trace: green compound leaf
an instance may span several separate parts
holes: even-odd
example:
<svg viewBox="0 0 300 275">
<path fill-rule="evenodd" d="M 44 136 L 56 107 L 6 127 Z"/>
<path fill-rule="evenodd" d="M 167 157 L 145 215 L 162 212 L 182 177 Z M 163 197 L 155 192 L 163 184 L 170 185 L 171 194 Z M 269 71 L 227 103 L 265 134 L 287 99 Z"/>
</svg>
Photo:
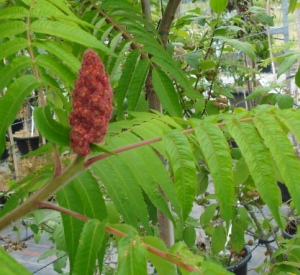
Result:
<svg viewBox="0 0 300 275">
<path fill-rule="evenodd" d="M 35 32 L 53 35 L 73 42 L 78 43 L 87 47 L 98 49 L 104 53 L 114 55 L 114 53 L 110 49 L 105 46 L 105 44 L 100 41 L 91 34 L 85 31 L 79 27 L 74 24 L 69 23 L 60 21 L 58 21 L 36 20 L 31 25 L 31 30 Z"/>
<path fill-rule="evenodd" d="M 49 141 L 59 145 L 65 146 L 69 146 L 70 140 L 70 135 L 71 127 L 64 125 L 53 119 L 53 114 L 52 116 L 51 110 L 49 106 L 43 107 L 41 106 L 34 109 L 34 119 L 37 127 L 41 134 Z"/>
<path fill-rule="evenodd" d="M 164 139 L 165 144 L 168 157 L 174 176 L 176 195 L 182 211 L 182 216 L 183 222 L 185 221 L 191 211 L 194 200 L 195 199 L 197 186 L 196 187 L 197 179 L 195 162 L 193 157 L 193 153 L 188 140 L 186 136 L 181 133 L 177 132 L 170 132 Z"/>
</svg>

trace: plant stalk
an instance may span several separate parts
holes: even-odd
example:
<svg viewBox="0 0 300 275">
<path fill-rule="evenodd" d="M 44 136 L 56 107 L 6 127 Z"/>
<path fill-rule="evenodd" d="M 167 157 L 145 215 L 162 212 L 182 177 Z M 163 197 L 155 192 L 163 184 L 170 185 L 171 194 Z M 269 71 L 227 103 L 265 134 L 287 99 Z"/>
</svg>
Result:
<svg viewBox="0 0 300 275">
<path fill-rule="evenodd" d="M 195 271 L 199 271 L 201 269 L 186 264 L 180 261 L 176 255 L 173 255 L 162 251 L 148 244 L 144 243 L 143 244 L 147 250 L 181 267 L 191 272 Z M 58 206 L 48 202 L 38 201 L 36 204 L 37 208 L 42 209 L 49 209 L 57 211 L 61 213 L 64 213 L 85 222 L 91 219 L 87 217 L 71 210 Z M 104 226 L 104 227 L 106 231 L 120 237 L 125 237 L 128 235 L 121 231 L 114 228 L 114 227 L 107 225 Z"/>
<path fill-rule="evenodd" d="M 26 215 L 39 208 L 36 202 L 46 200 L 59 189 L 72 180 L 76 176 L 85 169 L 84 164 L 84 158 L 81 156 L 77 156 L 73 163 L 60 175 L 56 177 L 54 177 L 45 185 L 39 190 L 30 197 L 23 203 L 10 212 L 4 215 L 0 220 L 0 230 L 5 228 L 21 218 Z"/>
</svg>

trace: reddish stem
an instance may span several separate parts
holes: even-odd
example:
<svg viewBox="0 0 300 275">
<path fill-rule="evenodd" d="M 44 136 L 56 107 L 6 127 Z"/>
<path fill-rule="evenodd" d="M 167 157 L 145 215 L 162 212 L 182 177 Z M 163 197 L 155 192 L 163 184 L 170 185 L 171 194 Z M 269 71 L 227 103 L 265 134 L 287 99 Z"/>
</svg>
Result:
<svg viewBox="0 0 300 275">
<path fill-rule="evenodd" d="M 161 141 L 163 137 L 159 136 L 154 138 L 146 140 L 145 140 L 129 145 L 119 148 L 118 148 L 114 150 L 110 152 L 112 153 L 105 153 L 89 158 L 84 164 L 85 167 L 88 167 L 94 163 L 98 161 L 106 158 L 112 155 L 112 154 L 116 154 L 130 150 L 136 148 L 151 144 L 157 142 Z M 193 128 L 191 128 L 186 130 L 181 131 L 181 133 L 186 135 L 192 133 L 196 130 Z M 239 120 L 239 122 L 248 122 L 254 119 L 251 117 Z M 216 126 L 221 127 L 226 125 L 226 121 L 221 123 L 217 123 Z"/>
<path fill-rule="evenodd" d="M 191 272 L 194 271 L 199 271 L 199 268 L 194 267 L 186 264 L 177 259 L 175 255 L 170 254 L 157 249 L 150 245 L 145 243 L 143 243 L 147 250 L 165 259 L 166 260 L 171 262 Z M 57 211 L 61 213 L 64 213 L 86 222 L 87 221 L 91 219 L 87 217 L 71 210 L 58 206 L 48 202 L 40 201 L 36 201 L 36 205 L 38 209 L 49 209 Z M 110 226 L 106 225 L 104 227 L 106 231 L 120 237 L 124 237 L 128 235 Z"/>
</svg>

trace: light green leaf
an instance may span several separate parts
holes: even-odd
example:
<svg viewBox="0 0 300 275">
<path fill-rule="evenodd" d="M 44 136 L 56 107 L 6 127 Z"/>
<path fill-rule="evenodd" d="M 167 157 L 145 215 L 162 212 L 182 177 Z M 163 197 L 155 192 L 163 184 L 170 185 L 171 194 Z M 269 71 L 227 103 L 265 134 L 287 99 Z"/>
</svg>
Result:
<svg viewBox="0 0 300 275">
<path fill-rule="evenodd" d="M 0 39 L 7 37 L 11 37 L 18 34 L 25 32 L 27 30 L 27 26 L 25 22 L 21 21 L 11 21 L 7 22 L 0 24 Z"/>
<path fill-rule="evenodd" d="M 210 60 L 203 60 L 199 62 L 199 67 L 204 71 L 208 70 L 209 69 L 215 68 L 216 66 L 215 62 Z"/>
<path fill-rule="evenodd" d="M 232 224 L 231 242 L 233 247 L 238 253 L 242 250 L 245 245 L 245 234 L 244 229 L 239 219 L 235 219 Z"/>
<path fill-rule="evenodd" d="M 62 62 L 55 58 L 51 56 L 47 55 L 38 55 L 36 58 L 36 63 L 40 66 L 51 71 L 53 73 L 60 77 L 66 83 L 72 87 L 73 87 L 74 83 L 76 79 L 76 75 L 72 72 L 71 72 L 69 68 L 65 66 Z"/>
<path fill-rule="evenodd" d="M 0 44 L 0 60 L 1 60 L 7 57 L 12 54 L 13 54 L 27 47 L 28 47 L 28 42 L 26 39 L 22 38 L 14 38 L 14 39 Z"/>
<path fill-rule="evenodd" d="M 212 178 L 220 204 L 220 211 L 221 215 L 229 226 L 229 222 L 232 217 L 232 206 L 234 202 L 234 187 L 232 167 L 232 162 L 228 144 L 226 139 L 223 133 L 219 127 L 213 124 L 203 121 L 199 125 L 195 130 L 196 135 L 201 149 L 204 155 L 206 163 L 211 174 Z"/>
<path fill-rule="evenodd" d="M 147 275 L 147 251 L 141 240 L 139 236 L 128 236 L 123 238 L 119 241 L 118 248 L 118 262 L 117 275 L 137 275 L 135 274 L 143 275 Z"/>
<path fill-rule="evenodd" d="M 218 14 L 219 14 L 225 10 L 228 4 L 228 0 L 210 0 L 210 7 L 212 11 Z"/>
<path fill-rule="evenodd" d="M 280 194 L 276 182 L 275 176 L 273 170 L 273 166 L 270 155 L 264 144 L 264 141 L 258 133 L 253 125 L 249 123 L 242 123 L 232 120 L 227 123 L 228 130 L 229 132 L 236 142 L 243 156 L 248 167 L 250 173 L 258 189 L 259 193 L 261 197 L 269 207 L 275 219 L 279 225 L 281 225 L 281 221 L 279 213 L 279 206 L 281 202 Z"/>
<path fill-rule="evenodd" d="M 35 32 L 42 33 L 49 35 L 53 35 L 88 47 L 100 50 L 104 53 L 114 55 L 114 53 L 110 51 L 110 49 L 106 47 L 107 46 L 92 35 L 90 33 L 86 32 L 75 24 L 59 21 L 36 20 L 31 25 L 31 30 Z"/>
<path fill-rule="evenodd" d="M 14 120 L 16 116 L 18 111 L 27 95 L 40 85 L 36 80 L 34 76 L 30 75 L 25 75 L 17 79 L 14 83 L 10 85 L 4 96 L 0 100 L 0 115 L 1 119 L 0 124 L 0 153 L 4 152 L 5 144 L 5 133 Z"/>
<path fill-rule="evenodd" d="M 183 233 L 183 239 L 185 243 L 186 243 L 188 247 L 193 248 L 195 247 L 196 236 L 196 232 L 194 227 L 192 226 L 188 226 L 184 228 Z"/>
<path fill-rule="evenodd" d="M 211 240 L 211 245 L 212 253 L 215 254 L 219 253 L 220 252 L 225 248 L 226 238 L 226 231 L 224 227 L 222 226 L 216 226 L 214 229 L 213 234 Z M 242 231 L 243 233 L 245 232 L 243 231 Z"/>
<path fill-rule="evenodd" d="M 197 183 L 197 179 L 195 163 L 191 147 L 188 140 L 186 136 L 181 133 L 173 131 L 164 137 L 164 141 L 169 160 L 174 176 L 176 194 L 180 207 L 182 211 L 182 218 L 184 222 L 188 216 L 192 208 L 193 203 L 196 195 Z"/>
<path fill-rule="evenodd" d="M 290 56 L 286 57 L 281 63 L 278 68 L 277 73 L 277 77 L 278 77 L 288 71 L 297 61 L 300 55 L 299 53 L 295 53 Z"/>
<path fill-rule="evenodd" d="M 79 245 L 78 241 L 80 238 L 81 232 L 84 225 L 84 222 L 76 218 L 66 214 L 61 214 L 63 223 L 66 243 L 67 251 L 69 257 L 70 263 L 70 273 L 72 274 L 73 269 L 75 262 L 75 258 L 77 251 L 78 245 Z M 59 204 L 61 206 L 78 213 L 84 215 L 82 203 L 80 199 L 77 191 L 74 185 L 74 180 L 56 193 L 56 197 Z"/>
<path fill-rule="evenodd" d="M 236 49 L 241 51 L 243 52 L 253 60 L 255 60 L 255 56 L 256 56 L 251 45 L 252 44 L 250 44 L 246 42 L 239 41 L 235 39 L 233 39 L 223 36 L 216 36 L 213 38 L 218 39 L 226 43 L 227 43 Z"/>
<path fill-rule="evenodd" d="M 159 187 L 158 183 L 161 183 L 157 178 L 156 174 L 163 169 L 166 169 L 161 165 L 161 161 L 158 156 L 154 153 L 150 147 L 141 147 L 125 152 L 117 156 L 123 161 L 124 164 L 128 165 L 128 169 L 134 168 L 134 176 L 136 179 L 136 181 L 142 188 L 156 208 L 162 212 L 174 223 L 174 219 L 166 202 L 162 195 L 159 191 Z M 124 132 L 118 137 L 113 139 L 108 143 L 118 147 L 123 147 L 127 145 L 136 143 L 141 140 L 133 134 L 129 132 Z M 174 199 L 170 199 L 170 203 L 174 201 Z M 168 189 L 172 188 L 170 185 Z M 169 191 L 166 196 L 169 195 Z"/>
<path fill-rule="evenodd" d="M 71 128 L 68 126 L 64 125 L 53 119 L 53 114 L 52 116 L 51 110 L 49 106 L 44 106 L 46 107 L 39 106 L 41 107 L 36 107 L 34 111 L 34 119 L 37 127 L 41 134 L 48 140 L 56 144 L 64 146 L 69 146 L 70 140 L 70 134 Z"/>
<path fill-rule="evenodd" d="M 293 107 L 294 105 L 294 101 L 292 97 L 290 96 L 292 95 L 286 94 L 280 94 L 276 95 L 276 101 L 280 109 L 289 109 Z"/>
<path fill-rule="evenodd" d="M 1 273 L 7 275 L 21 275 L 19 274 L 25 275 L 29 275 L 31 274 L 23 265 L 18 262 L 11 256 L 1 247 L 0 248 L 0 259 L 1 257 L 0 265 Z"/>
<path fill-rule="evenodd" d="M 26 18 L 29 14 L 28 10 L 23 7 L 19 6 L 11 6 L 13 7 L 8 7 L 0 10 L 0 19 L 17 19 Z"/>
<path fill-rule="evenodd" d="M 76 73 L 76 75 L 80 68 L 81 64 L 81 63 L 71 52 L 66 50 L 63 46 L 56 42 L 51 40 L 47 40 L 49 41 L 43 41 L 43 43 L 39 42 L 33 42 L 31 45 L 40 49 L 44 49 L 58 57 L 64 63 L 75 73 Z"/>
<path fill-rule="evenodd" d="M 295 197 L 294 203 L 296 208 L 300 213 L 300 200 L 296 199 L 300 197 L 300 187 L 298 183 L 298 172 L 300 168 L 300 164 L 294 153 L 293 147 L 288 138 L 284 130 L 274 117 L 269 114 L 264 113 L 263 115 L 257 116 L 254 120 L 255 125 L 264 141 L 264 142 L 269 149 L 275 162 L 290 193 L 293 199 Z M 280 225 L 281 225 L 280 221 L 276 220 Z M 278 209 L 273 209 L 276 210 L 278 211 Z M 267 206 L 271 207 L 270 205 Z"/>
<path fill-rule="evenodd" d="M 179 102 L 179 97 L 176 91 L 175 90 L 173 82 L 170 79 L 163 71 L 155 68 L 153 68 L 152 74 L 153 80 L 153 84 L 154 88 L 163 107 L 171 116 L 176 116 L 181 117 L 182 115 L 182 110 L 181 106 Z"/>
<path fill-rule="evenodd" d="M 97 220 L 88 220 L 84 226 L 80 237 L 79 242 L 78 248 L 75 259 L 73 273 L 71 274 L 78 275 L 84 275 L 84 274 L 88 275 L 93 274 L 94 270 L 96 266 L 96 262 L 98 251 L 100 250 L 101 244 L 105 234 L 104 225 Z"/>
<path fill-rule="evenodd" d="M 158 274 L 162 274 L 175 275 L 177 274 L 175 265 L 169 261 L 168 261 L 154 253 L 148 251 L 148 257 L 151 262 L 155 267 L 158 272 Z M 167 246 L 166 245 L 163 240 L 157 237 L 149 236 L 147 236 L 142 238 L 143 242 L 163 252 L 168 252 Z"/>
<path fill-rule="evenodd" d="M 27 67 L 30 67 L 32 63 L 32 61 L 29 57 L 25 56 L 19 56 L 15 58 L 9 64 L 3 67 L 0 71 L 1 78 L 0 85 L 0 90 L 2 91 L 5 87 L 9 86 L 9 85 L 13 78 L 15 78 L 17 74 L 18 75 L 21 70 Z"/>
<path fill-rule="evenodd" d="M 96 219 L 102 221 L 107 218 L 107 212 L 106 205 L 104 201 L 100 187 L 98 182 L 89 170 L 86 170 L 77 177 L 74 181 L 74 186 L 78 194 L 79 199 L 82 201 L 84 215 L 92 219 Z"/>
<path fill-rule="evenodd" d="M 297 0 L 290 0 L 289 2 L 288 13 L 293 13 L 296 8 L 297 2 Z"/>
</svg>

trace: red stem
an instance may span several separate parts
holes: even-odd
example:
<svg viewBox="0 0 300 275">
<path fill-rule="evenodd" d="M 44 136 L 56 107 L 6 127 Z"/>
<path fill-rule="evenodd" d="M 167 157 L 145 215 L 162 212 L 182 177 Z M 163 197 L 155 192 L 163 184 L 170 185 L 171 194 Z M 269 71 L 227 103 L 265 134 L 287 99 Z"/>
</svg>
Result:
<svg viewBox="0 0 300 275">
<path fill-rule="evenodd" d="M 112 154 L 116 154 L 130 150 L 136 148 L 151 144 L 162 140 L 162 136 L 159 136 L 151 139 L 145 140 L 129 145 L 119 148 L 118 148 L 114 150 L 110 152 L 112 153 L 105 153 L 89 158 L 84 164 L 85 167 L 88 167 L 94 163 L 98 161 L 106 158 L 112 155 Z M 189 134 L 194 132 L 195 131 L 194 127 L 189 129 L 181 131 L 182 134 Z M 247 122 L 253 120 L 252 116 L 251 118 L 247 118 L 239 120 L 239 122 Z M 225 126 L 227 122 L 224 122 L 220 123 L 215 124 L 219 127 Z"/>
<path fill-rule="evenodd" d="M 150 245 L 145 243 L 143 243 L 147 250 L 165 259 L 166 260 L 171 262 L 185 269 L 190 272 L 199 270 L 200 269 L 186 264 L 177 259 L 175 255 L 170 254 L 157 249 Z M 87 221 L 91 219 L 87 217 L 71 210 L 58 206 L 48 202 L 40 201 L 36 201 L 36 205 L 38 209 L 49 209 L 57 211 L 61 213 L 64 213 L 86 222 Z M 111 233 L 120 237 L 124 237 L 128 235 L 110 226 L 106 225 L 104 227 L 107 232 Z"/>
</svg>

